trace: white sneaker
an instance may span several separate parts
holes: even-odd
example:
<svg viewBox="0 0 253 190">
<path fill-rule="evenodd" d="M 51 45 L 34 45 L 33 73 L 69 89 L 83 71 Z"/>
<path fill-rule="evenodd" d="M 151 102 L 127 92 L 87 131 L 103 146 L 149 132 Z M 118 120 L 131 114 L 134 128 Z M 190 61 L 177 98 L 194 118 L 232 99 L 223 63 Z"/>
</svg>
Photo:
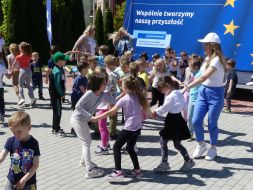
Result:
<svg viewBox="0 0 253 190">
<path fill-rule="evenodd" d="M 193 154 L 193 158 L 198 158 L 202 156 L 202 154 L 203 154 L 207 151 L 207 147 L 205 143 L 202 144 L 197 146 Z"/>
<path fill-rule="evenodd" d="M 32 106 L 36 103 L 37 99 L 36 98 L 32 98 L 31 101 L 30 106 Z"/>
<path fill-rule="evenodd" d="M 104 175 L 104 171 L 100 169 L 94 168 L 93 167 L 90 171 L 86 171 L 86 173 L 85 177 L 88 178 L 93 178 L 100 177 Z"/>
<path fill-rule="evenodd" d="M 17 105 L 19 106 L 25 103 L 25 99 L 23 99 L 21 98 L 18 103 Z"/>
<path fill-rule="evenodd" d="M 205 155 L 205 160 L 211 161 L 214 160 L 214 159 L 217 155 L 217 151 L 215 147 L 211 147 L 211 149 L 210 147 L 206 156 Z"/>
<path fill-rule="evenodd" d="M 80 160 L 79 165 L 81 167 L 86 167 L 85 162 L 85 161 Z M 91 167 L 93 168 L 97 168 L 98 167 L 97 164 L 96 164 L 92 162 L 91 163 Z"/>
</svg>

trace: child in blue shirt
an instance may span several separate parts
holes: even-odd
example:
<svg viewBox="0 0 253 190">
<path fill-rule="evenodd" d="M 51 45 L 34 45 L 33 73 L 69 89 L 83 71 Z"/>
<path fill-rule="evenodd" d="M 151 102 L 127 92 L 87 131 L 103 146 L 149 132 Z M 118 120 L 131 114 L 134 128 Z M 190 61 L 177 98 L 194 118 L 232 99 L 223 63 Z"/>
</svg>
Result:
<svg viewBox="0 0 253 190">
<path fill-rule="evenodd" d="M 11 190 L 22 189 L 36 189 L 36 172 L 39 166 L 39 159 L 40 153 L 38 141 L 32 136 L 29 133 L 31 129 L 31 121 L 30 116 L 26 112 L 18 111 L 13 114 L 8 121 L 8 126 L 15 136 L 8 138 L 3 150 L 0 154 L 0 165 L 4 161 L 9 152 L 10 156 L 11 164 L 7 178 L 5 189 Z"/>
</svg>

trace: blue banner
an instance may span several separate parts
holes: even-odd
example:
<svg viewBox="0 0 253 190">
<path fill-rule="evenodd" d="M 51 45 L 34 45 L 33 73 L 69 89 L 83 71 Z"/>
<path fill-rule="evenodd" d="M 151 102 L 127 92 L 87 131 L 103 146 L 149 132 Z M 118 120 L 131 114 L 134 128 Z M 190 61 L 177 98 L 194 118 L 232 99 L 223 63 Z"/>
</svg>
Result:
<svg viewBox="0 0 253 190">
<path fill-rule="evenodd" d="M 48 40 L 50 44 L 51 47 L 52 39 L 52 32 L 51 17 L 51 0 L 47 0 L 46 5 L 46 10 L 47 26 L 47 32 Z"/>
<path fill-rule="evenodd" d="M 251 0 L 165 0 L 127 0 L 124 25 L 128 32 L 134 36 L 135 54 L 139 55 L 141 52 L 146 52 L 150 55 L 157 53 L 164 54 L 165 47 L 170 46 L 176 50 L 177 55 L 179 55 L 181 51 L 186 51 L 190 54 L 195 53 L 203 55 L 203 49 L 201 43 L 197 42 L 198 39 L 203 39 L 208 32 L 215 32 L 220 36 L 222 49 L 225 57 L 235 59 L 237 63 L 236 69 L 242 71 L 253 71 L 253 1 Z"/>
</svg>

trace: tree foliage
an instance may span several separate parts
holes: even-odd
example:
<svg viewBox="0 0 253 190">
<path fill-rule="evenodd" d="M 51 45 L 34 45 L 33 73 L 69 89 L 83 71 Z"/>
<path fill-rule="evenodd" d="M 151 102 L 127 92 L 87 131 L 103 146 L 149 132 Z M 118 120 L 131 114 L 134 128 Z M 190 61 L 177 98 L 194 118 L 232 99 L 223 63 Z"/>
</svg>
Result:
<svg viewBox="0 0 253 190">
<path fill-rule="evenodd" d="M 96 14 L 95 20 L 96 34 L 95 39 L 96 37 L 97 43 L 99 46 L 105 44 L 104 35 L 103 19 L 102 12 L 100 7 L 98 7 Z"/>
<path fill-rule="evenodd" d="M 116 5 L 116 12 L 114 18 L 114 29 L 117 30 L 121 27 L 123 26 L 124 14 L 125 12 L 126 2 L 121 3 L 123 4 Z"/>
<path fill-rule="evenodd" d="M 108 34 L 109 34 L 113 33 L 114 29 L 113 19 L 113 15 L 110 9 L 108 9 L 105 13 L 104 29 L 105 37 L 105 44 L 108 45 L 108 46 L 111 51 L 110 53 L 114 52 L 113 51 L 113 47 L 112 40 L 108 40 Z"/>
</svg>

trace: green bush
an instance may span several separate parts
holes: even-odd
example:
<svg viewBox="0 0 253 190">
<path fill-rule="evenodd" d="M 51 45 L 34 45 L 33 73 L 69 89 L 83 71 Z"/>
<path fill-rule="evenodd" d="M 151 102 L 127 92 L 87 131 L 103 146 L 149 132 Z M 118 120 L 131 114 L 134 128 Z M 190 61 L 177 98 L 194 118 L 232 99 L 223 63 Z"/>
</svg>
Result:
<svg viewBox="0 0 253 190">
<path fill-rule="evenodd" d="M 109 34 L 113 33 L 114 29 L 113 19 L 113 15 L 110 9 L 108 9 L 105 13 L 105 20 L 104 25 L 105 33 L 104 31 L 105 35 L 105 44 L 109 47 L 110 51 L 110 53 L 113 53 L 114 49 L 114 47 L 112 43 L 112 40 L 108 40 L 108 34 Z"/>
<path fill-rule="evenodd" d="M 95 19 L 96 35 L 95 37 L 97 41 L 98 46 L 106 44 L 105 43 L 104 38 L 104 34 L 103 19 L 101 8 L 99 7 L 97 10 Z"/>
</svg>

